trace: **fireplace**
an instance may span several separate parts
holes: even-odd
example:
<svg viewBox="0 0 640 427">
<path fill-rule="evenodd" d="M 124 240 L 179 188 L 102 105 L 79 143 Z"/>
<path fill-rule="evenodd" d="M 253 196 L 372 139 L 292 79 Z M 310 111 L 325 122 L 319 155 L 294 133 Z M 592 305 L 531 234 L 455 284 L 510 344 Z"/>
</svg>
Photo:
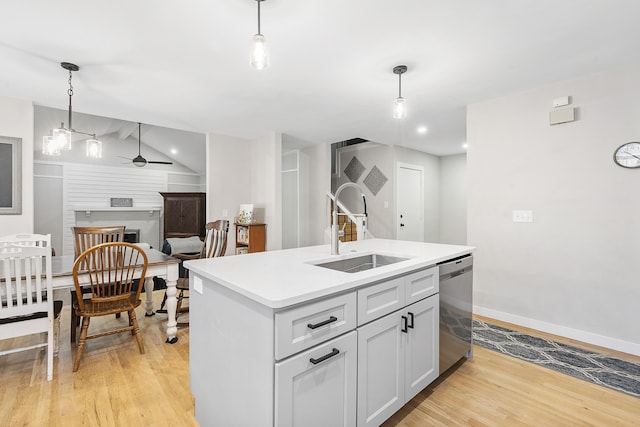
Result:
<svg viewBox="0 0 640 427">
<path fill-rule="evenodd" d="M 160 248 L 160 237 L 161 233 L 160 220 L 160 207 L 125 207 L 121 208 L 107 207 L 102 207 L 86 208 L 78 207 L 74 209 L 75 224 L 70 226 L 84 226 L 88 227 L 97 226 L 125 226 L 124 241 L 131 243 L 147 243 L 154 248 Z M 73 236 L 69 228 L 69 232 L 65 234 L 64 248 L 65 254 L 73 254 Z"/>
<path fill-rule="evenodd" d="M 140 230 L 138 229 L 134 229 L 126 228 L 124 232 L 124 242 L 133 243 L 139 243 L 140 241 Z"/>
</svg>

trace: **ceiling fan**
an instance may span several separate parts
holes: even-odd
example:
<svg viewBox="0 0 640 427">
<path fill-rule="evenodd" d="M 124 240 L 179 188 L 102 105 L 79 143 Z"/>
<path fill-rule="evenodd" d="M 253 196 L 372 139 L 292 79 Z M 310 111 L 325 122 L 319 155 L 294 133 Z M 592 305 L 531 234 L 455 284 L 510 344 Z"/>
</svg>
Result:
<svg viewBox="0 0 640 427">
<path fill-rule="evenodd" d="M 126 158 L 127 160 L 131 160 L 134 165 L 138 167 L 143 167 L 148 164 L 159 164 L 172 165 L 174 162 L 160 161 L 152 161 L 148 160 L 141 156 L 141 124 L 142 123 L 138 122 L 138 154 L 135 158 L 131 159 Z"/>
</svg>

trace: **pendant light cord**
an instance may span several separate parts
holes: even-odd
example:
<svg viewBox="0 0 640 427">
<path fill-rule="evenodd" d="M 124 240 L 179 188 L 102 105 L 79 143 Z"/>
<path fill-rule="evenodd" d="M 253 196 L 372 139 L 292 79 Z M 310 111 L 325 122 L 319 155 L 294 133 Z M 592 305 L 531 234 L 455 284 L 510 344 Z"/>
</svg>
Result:
<svg viewBox="0 0 640 427">
<path fill-rule="evenodd" d="M 258 6 L 258 34 L 261 35 L 261 28 L 260 21 L 261 23 L 260 14 L 260 5 L 262 0 L 257 0 Z"/>
<path fill-rule="evenodd" d="M 400 73 L 398 74 L 399 78 L 399 98 L 402 98 L 401 93 L 401 79 L 402 73 Z"/>
</svg>

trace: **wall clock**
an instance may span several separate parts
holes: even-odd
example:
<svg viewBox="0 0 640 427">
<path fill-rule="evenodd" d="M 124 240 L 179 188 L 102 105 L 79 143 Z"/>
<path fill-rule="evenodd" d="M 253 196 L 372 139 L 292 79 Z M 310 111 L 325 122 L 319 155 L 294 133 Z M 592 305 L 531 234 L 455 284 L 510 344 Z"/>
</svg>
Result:
<svg viewBox="0 0 640 427">
<path fill-rule="evenodd" d="M 620 166 L 626 168 L 640 168 L 640 142 L 629 142 L 622 145 L 615 150 L 613 158 L 615 163 Z"/>
</svg>

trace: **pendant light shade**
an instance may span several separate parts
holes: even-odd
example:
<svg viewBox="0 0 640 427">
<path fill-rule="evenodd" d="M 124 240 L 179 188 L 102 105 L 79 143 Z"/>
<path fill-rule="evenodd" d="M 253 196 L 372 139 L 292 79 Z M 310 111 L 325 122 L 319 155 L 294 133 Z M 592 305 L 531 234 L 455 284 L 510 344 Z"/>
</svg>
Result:
<svg viewBox="0 0 640 427">
<path fill-rule="evenodd" d="M 46 155 L 56 156 L 60 155 L 62 150 L 71 150 L 71 133 L 68 129 L 64 128 L 64 123 L 61 123 L 61 127 L 59 128 L 52 129 L 51 134 L 43 137 L 42 153 Z"/>
<path fill-rule="evenodd" d="M 67 62 L 61 62 L 61 67 L 69 72 L 69 76 L 68 80 L 69 88 L 67 92 L 69 98 L 68 115 L 68 127 L 65 127 L 64 122 L 57 128 L 51 130 L 51 134 L 43 137 L 42 154 L 53 156 L 60 155 L 62 150 L 71 150 L 72 146 L 71 141 L 73 134 L 77 133 L 92 136 L 93 139 L 87 141 L 87 156 L 94 157 L 94 154 L 89 155 L 89 141 L 94 141 L 90 144 L 95 147 L 91 151 L 91 153 L 100 153 L 100 156 L 95 158 L 101 157 L 101 142 L 97 140 L 95 134 L 91 134 L 75 130 L 72 126 L 72 99 L 73 95 L 72 76 L 72 72 L 80 70 L 77 65 Z M 99 151 L 97 147 L 99 145 Z"/>
<path fill-rule="evenodd" d="M 406 118 L 407 116 L 406 100 L 402 97 L 399 97 L 394 100 L 393 109 L 393 118 L 400 119 Z"/>
<path fill-rule="evenodd" d="M 407 117 L 407 106 L 405 98 L 402 97 L 401 86 L 401 77 L 408 69 L 406 65 L 399 65 L 393 68 L 393 73 L 398 75 L 399 81 L 399 86 L 398 97 L 394 100 L 393 107 L 393 118 L 398 119 L 403 119 Z"/>
<path fill-rule="evenodd" d="M 260 4 L 263 0 L 256 0 L 258 5 L 258 32 L 253 37 L 251 45 L 251 55 L 250 64 L 254 69 L 261 70 L 269 67 L 269 49 L 265 37 L 261 33 Z"/>
<path fill-rule="evenodd" d="M 252 40 L 251 53 L 251 58 L 250 63 L 253 68 L 259 70 L 265 69 L 269 67 L 269 59 L 268 46 L 264 37 L 262 34 L 255 34 Z"/>
<path fill-rule="evenodd" d="M 86 141 L 86 157 L 91 158 L 97 159 L 102 158 L 102 142 L 96 139 L 94 134 L 94 136 Z"/>
</svg>

